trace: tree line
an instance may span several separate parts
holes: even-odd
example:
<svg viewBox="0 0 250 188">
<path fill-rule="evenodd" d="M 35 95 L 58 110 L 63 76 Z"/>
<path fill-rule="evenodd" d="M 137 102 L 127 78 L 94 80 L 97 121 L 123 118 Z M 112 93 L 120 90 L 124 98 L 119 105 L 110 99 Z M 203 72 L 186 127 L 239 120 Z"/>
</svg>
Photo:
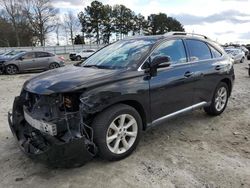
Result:
<svg viewBox="0 0 250 188">
<path fill-rule="evenodd" d="M 0 42 L 1 46 L 33 46 L 39 44 L 42 46 L 45 44 L 45 38 L 48 33 L 54 30 L 54 24 L 56 16 L 58 12 L 58 9 L 54 8 L 51 4 L 50 0 L 22 0 L 24 1 L 16 0 L 0 0 L 0 4 L 2 8 L 0 16 Z"/>
<path fill-rule="evenodd" d="M 60 43 L 62 34 L 66 41 L 72 44 L 85 44 L 86 42 L 99 44 L 102 43 L 108 44 L 114 40 L 119 40 L 127 36 L 140 35 L 153 35 L 162 34 L 171 31 L 184 31 L 182 24 L 174 18 L 168 16 L 164 13 L 154 14 L 149 15 L 146 19 L 143 15 L 134 13 L 135 12 L 123 5 L 117 5 L 111 6 L 98 1 L 94 1 L 76 16 L 70 11 L 61 16 L 59 14 L 59 9 L 58 9 L 52 5 L 51 0 L 0 0 L 0 46 L 32 46 L 45 45 L 46 38 L 53 30 L 56 35 L 57 45 Z"/>
<path fill-rule="evenodd" d="M 98 1 L 93 1 L 90 6 L 87 6 L 84 11 L 80 12 L 78 15 L 81 24 L 82 30 L 82 35 L 77 35 L 75 39 L 75 44 L 81 43 L 85 43 L 85 39 L 92 40 L 98 44 L 103 43 L 110 43 L 111 36 L 115 36 L 115 39 L 118 40 L 123 38 L 129 35 L 139 35 L 143 34 L 148 35 L 154 35 L 163 34 L 170 31 L 184 31 L 183 25 L 179 21 L 172 17 L 168 17 L 165 13 L 153 14 L 149 15 L 147 19 L 142 15 L 135 12 L 123 5 L 114 5 L 113 7 L 109 5 L 105 5 Z"/>
</svg>

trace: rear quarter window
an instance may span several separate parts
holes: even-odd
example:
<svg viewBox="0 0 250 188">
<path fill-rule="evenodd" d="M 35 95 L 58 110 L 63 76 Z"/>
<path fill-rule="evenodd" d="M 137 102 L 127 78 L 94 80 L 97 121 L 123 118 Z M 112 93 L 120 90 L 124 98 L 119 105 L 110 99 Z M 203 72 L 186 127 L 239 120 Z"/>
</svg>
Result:
<svg viewBox="0 0 250 188">
<path fill-rule="evenodd" d="M 218 58 L 222 56 L 222 53 L 220 52 L 212 46 L 210 44 L 209 47 L 211 51 L 213 58 Z"/>
<path fill-rule="evenodd" d="M 198 40 L 190 39 L 186 39 L 186 43 L 189 51 L 190 59 L 192 61 L 197 61 L 211 59 L 212 57 L 212 55 L 208 46 L 205 42 Z"/>
</svg>

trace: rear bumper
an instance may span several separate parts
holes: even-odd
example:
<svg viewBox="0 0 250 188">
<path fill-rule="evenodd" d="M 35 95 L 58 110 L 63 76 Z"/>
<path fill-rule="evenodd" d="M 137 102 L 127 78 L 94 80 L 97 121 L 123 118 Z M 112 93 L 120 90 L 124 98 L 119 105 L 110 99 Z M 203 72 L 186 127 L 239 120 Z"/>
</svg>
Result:
<svg viewBox="0 0 250 188">
<path fill-rule="evenodd" d="M 22 108 L 22 102 L 20 97 L 16 97 L 14 103 L 13 108 L 13 112 L 8 114 L 8 119 L 10 128 L 13 134 L 16 138 L 19 146 L 24 153 L 31 158 L 54 167 L 71 167 L 80 166 L 91 160 L 94 156 L 93 152 L 90 151 L 91 147 L 91 143 L 87 140 L 85 136 L 80 136 L 76 138 L 73 138 L 66 142 L 59 139 L 55 137 L 39 131 L 31 126 L 25 121 Z"/>
</svg>

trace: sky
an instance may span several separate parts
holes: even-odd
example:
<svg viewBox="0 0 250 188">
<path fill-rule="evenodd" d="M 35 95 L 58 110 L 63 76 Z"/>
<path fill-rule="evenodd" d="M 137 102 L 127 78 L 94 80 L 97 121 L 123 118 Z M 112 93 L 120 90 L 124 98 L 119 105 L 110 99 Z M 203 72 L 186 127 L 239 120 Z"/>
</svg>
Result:
<svg viewBox="0 0 250 188">
<path fill-rule="evenodd" d="M 98 0 L 103 3 L 111 5 L 122 4 L 129 8 L 135 12 L 140 13 L 146 17 L 153 13 L 165 13 L 169 16 L 175 17 L 178 20 L 184 25 L 186 32 L 193 32 L 205 35 L 212 39 L 217 41 L 222 44 L 232 42 L 245 44 L 250 43 L 250 0 Z M 76 15 L 92 2 L 91 0 L 52 0 L 52 2 L 55 7 L 60 9 L 60 14 L 63 14 L 68 11 L 72 11 Z"/>
</svg>

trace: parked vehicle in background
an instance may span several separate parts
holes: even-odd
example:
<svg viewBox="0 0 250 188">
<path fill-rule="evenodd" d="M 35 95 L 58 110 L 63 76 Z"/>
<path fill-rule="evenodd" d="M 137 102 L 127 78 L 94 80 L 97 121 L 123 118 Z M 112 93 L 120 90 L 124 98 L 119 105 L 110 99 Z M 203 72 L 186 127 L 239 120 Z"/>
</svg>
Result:
<svg viewBox="0 0 250 188">
<path fill-rule="evenodd" d="M 240 49 L 234 48 L 225 48 L 225 50 L 227 53 L 228 54 L 229 54 L 234 61 L 234 63 L 244 63 L 245 59 L 245 52 Z"/>
<path fill-rule="evenodd" d="M 247 69 L 248 69 L 248 73 L 250 77 L 250 63 L 249 62 Z"/>
<path fill-rule="evenodd" d="M 25 52 L 23 51 L 19 51 L 13 50 L 11 51 L 5 52 L 0 55 L 0 74 L 3 74 L 4 72 L 4 62 L 11 60 L 13 57 L 19 54 Z"/>
<path fill-rule="evenodd" d="M 250 60 L 250 45 L 246 45 L 248 46 L 244 46 L 249 50 L 248 56 L 247 54 L 247 59 Z"/>
<path fill-rule="evenodd" d="M 1 54 L 0 57 L 0 58 L 3 57 L 9 57 L 17 55 L 18 53 L 25 52 L 25 51 L 16 50 L 12 50 Z"/>
<path fill-rule="evenodd" d="M 9 113 L 9 122 L 11 130 L 18 140 L 20 145 L 29 156 L 47 161 L 54 165 L 58 163 L 65 164 L 82 164 L 94 157 L 98 151 L 99 156 L 107 160 L 120 160 L 131 154 L 136 147 L 142 135 L 142 131 L 184 113 L 200 108 L 204 108 L 205 112 L 213 116 L 218 116 L 225 110 L 229 98 L 231 94 L 234 80 L 234 70 L 232 60 L 218 44 L 203 36 L 181 32 L 175 32 L 157 36 L 141 36 L 124 39 L 103 48 L 91 56 L 80 66 L 70 66 L 38 75 L 25 82 L 20 96 L 16 97 L 13 107 L 13 114 Z"/>
<path fill-rule="evenodd" d="M 3 71 L 11 75 L 26 71 L 40 70 L 44 70 L 53 69 L 64 66 L 64 59 L 63 57 L 59 57 L 56 55 L 52 53 L 40 51 L 28 51 L 30 52 L 25 52 L 19 53 L 15 55 L 6 61 L 2 62 L 1 66 Z"/>
<path fill-rule="evenodd" d="M 97 51 L 93 49 L 85 49 L 79 52 L 71 52 L 69 55 L 70 60 L 75 61 L 73 60 L 79 61 L 83 59 L 86 59 L 94 53 Z"/>
<path fill-rule="evenodd" d="M 6 61 L 10 59 L 16 55 L 21 53 L 26 51 L 21 51 L 17 50 L 19 51 L 13 50 L 11 51 L 9 51 L 4 53 L 0 55 L 0 63 Z"/>
<path fill-rule="evenodd" d="M 249 50 L 244 46 L 240 46 L 235 48 L 240 49 L 245 53 L 245 56 L 246 58 L 249 53 Z"/>
</svg>

